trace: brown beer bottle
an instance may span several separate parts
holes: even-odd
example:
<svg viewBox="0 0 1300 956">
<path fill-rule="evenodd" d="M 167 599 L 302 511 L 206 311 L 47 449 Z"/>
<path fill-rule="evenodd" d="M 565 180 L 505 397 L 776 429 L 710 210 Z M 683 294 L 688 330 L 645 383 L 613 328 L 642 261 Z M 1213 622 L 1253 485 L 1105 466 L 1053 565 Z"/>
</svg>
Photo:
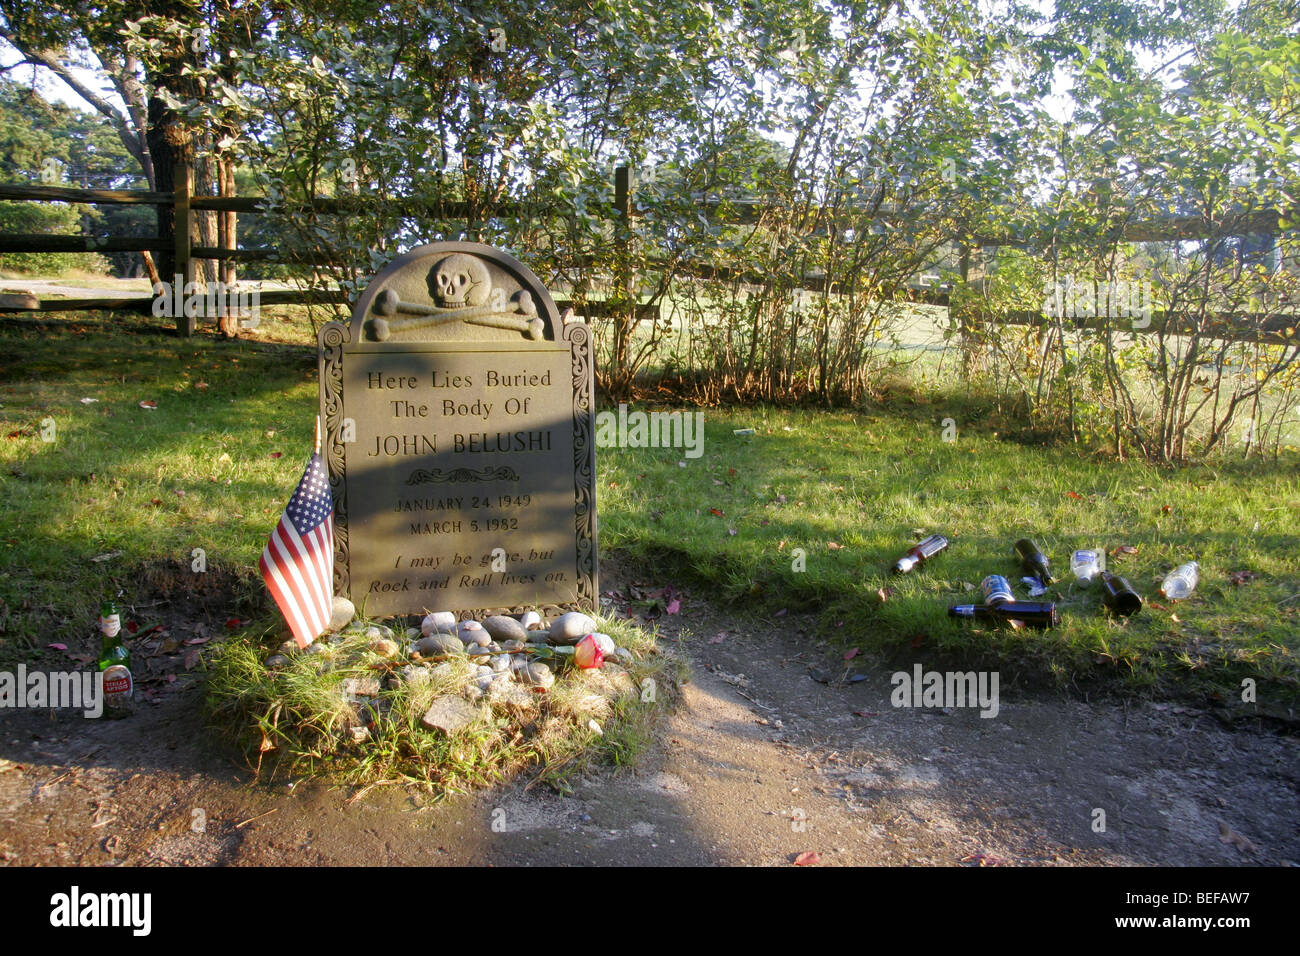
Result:
<svg viewBox="0 0 1300 956">
<path fill-rule="evenodd" d="M 918 564 L 924 561 L 946 549 L 950 542 L 942 535 L 934 534 L 927 537 L 908 550 L 904 556 L 893 564 L 893 573 L 906 573 Z"/>
<path fill-rule="evenodd" d="M 1136 593 L 1125 579 L 1103 569 L 1099 576 L 1101 593 L 1103 604 L 1112 612 L 1121 616 L 1128 616 L 1140 610 L 1143 603 L 1141 597 Z"/>
</svg>

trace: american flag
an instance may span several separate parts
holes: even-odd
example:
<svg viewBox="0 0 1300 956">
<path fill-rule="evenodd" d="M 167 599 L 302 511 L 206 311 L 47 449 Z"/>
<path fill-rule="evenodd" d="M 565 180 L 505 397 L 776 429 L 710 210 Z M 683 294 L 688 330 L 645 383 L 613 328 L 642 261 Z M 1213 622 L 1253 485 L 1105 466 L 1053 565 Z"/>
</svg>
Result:
<svg viewBox="0 0 1300 956">
<path fill-rule="evenodd" d="M 282 612 L 300 648 L 307 648 L 323 630 L 332 614 L 333 544 L 332 500 L 325 470 L 318 451 L 309 462 L 303 476 L 262 553 L 259 565 L 268 589 Z"/>
</svg>

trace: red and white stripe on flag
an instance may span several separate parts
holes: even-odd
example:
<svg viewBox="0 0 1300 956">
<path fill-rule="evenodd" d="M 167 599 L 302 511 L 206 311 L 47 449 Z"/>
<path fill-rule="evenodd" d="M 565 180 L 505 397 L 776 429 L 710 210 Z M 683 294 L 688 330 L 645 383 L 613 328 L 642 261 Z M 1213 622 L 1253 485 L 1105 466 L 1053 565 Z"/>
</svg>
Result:
<svg viewBox="0 0 1300 956">
<path fill-rule="evenodd" d="M 332 612 L 333 544 L 332 500 L 327 479 L 320 457 L 317 453 L 310 461 L 296 490 L 270 537 L 259 562 L 260 570 L 270 592 L 284 616 L 299 647 L 304 649 L 319 635 L 329 621 Z"/>
</svg>

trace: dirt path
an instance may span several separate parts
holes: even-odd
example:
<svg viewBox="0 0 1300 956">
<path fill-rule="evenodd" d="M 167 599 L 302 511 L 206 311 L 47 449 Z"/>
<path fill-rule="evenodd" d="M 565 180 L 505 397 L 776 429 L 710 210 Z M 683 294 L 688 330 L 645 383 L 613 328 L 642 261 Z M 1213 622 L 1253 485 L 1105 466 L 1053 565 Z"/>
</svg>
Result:
<svg viewBox="0 0 1300 956">
<path fill-rule="evenodd" d="M 1230 730 L 1208 715 L 1171 704 L 1094 704 L 1030 695 L 1002 685 L 997 717 L 981 718 L 977 709 L 893 708 L 889 672 L 865 666 L 861 683 L 817 683 L 807 670 L 827 665 L 795 619 L 739 621 L 686 595 L 682 615 L 663 619 L 665 639 L 691 658 L 695 672 L 656 747 L 635 770 L 581 780 L 570 795 L 513 785 L 435 805 L 406 790 L 380 788 L 351 803 L 351 792 L 308 785 L 249 786 L 249 773 L 205 733 L 198 717 L 200 688 L 190 683 L 128 721 L 108 722 L 19 711 L 0 713 L 0 861 L 12 865 L 58 864 L 382 864 L 701 864 L 786 865 L 801 851 L 819 852 L 823 864 L 1038 865 L 1146 864 L 1300 864 L 1300 739 L 1263 731 Z"/>
</svg>

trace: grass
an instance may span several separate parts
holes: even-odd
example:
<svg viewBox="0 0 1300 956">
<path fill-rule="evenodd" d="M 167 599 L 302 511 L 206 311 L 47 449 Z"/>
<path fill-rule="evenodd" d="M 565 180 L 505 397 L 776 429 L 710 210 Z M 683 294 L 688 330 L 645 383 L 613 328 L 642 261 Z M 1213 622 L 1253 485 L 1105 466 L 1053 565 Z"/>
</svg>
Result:
<svg viewBox="0 0 1300 956">
<path fill-rule="evenodd" d="M 902 390 L 886 406 L 854 413 L 766 408 L 707 410 L 703 457 L 694 460 L 673 449 L 606 448 L 597 453 L 602 549 L 617 548 L 721 599 L 773 613 L 785 608 L 814 611 L 835 641 L 899 660 L 999 667 L 1005 686 L 1014 678 L 1081 689 L 1239 702 L 1242 679 L 1256 680 L 1261 708 L 1296 704 L 1300 629 L 1300 471 L 1296 457 L 1170 470 L 1091 457 L 1071 446 L 1028 444 L 992 424 L 986 409 L 968 395 L 928 399 Z M 255 336 L 226 344 L 209 335 L 178 341 L 152 320 L 87 314 L 40 323 L 6 319 L 0 329 L 0 668 L 22 660 L 51 667 L 67 662 L 48 642 L 90 647 L 98 603 L 112 593 L 143 606 L 161 592 L 221 603 L 246 623 L 234 635 L 261 658 L 284 634 L 266 600 L 255 562 L 307 458 L 317 397 L 315 354 L 307 309 L 267 309 Z M 1062 572 L 1072 548 L 1134 546 L 1138 553 L 1110 561 L 1149 600 L 1163 571 L 1194 556 L 1202 562 L 1202 583 L 1189 601 L 1114 622 L 1100 613 L 1095 593 L 1059 588 L 1063 626 L 1044 633 L 964 626 L 945 617 L 948 604 L 966 601 L 984 574 L 1014 572 L 1009 546 L 1021 535 L 1033 536 Z M 941 531 L 953 539 L 948 553 L 905 577 L 887 575 L 890 563 L 924 531 Z M 1237 570 L 1256 575 L 1240 587 L 1228 581 Z M 954 419 L 956 440 L 946 442 L 943 422 Z M 41 437 L 44 420 L 54 420 L 53 441 Z M 208 570 L 193 572 L 199 548 Z"/>
<path fill-rule="evenodd" d="M 445 674 L 436 673 L 419 682 L 389 679 L 371 705 L 356 711 L 345 699 L 344 682 L 397 670 L 404 661 L 389 661 L 370 650 L 364 626 L 347 631 L 336 641 L 321 640 L 320 653 L 295 655 L 286 666 L 268 670 L 265 650 L 252 641 L 231 641 L 219 646 L 208 662 L 209 707 L 217 723 L 235 729 L 249 763 L 266 779 L 281 773 L 318 775 L 357 785 L 388 783 L 419 784 L 443 796 L 494 783 L 527 768 L 540 768 L 537 778 L 566 791 L 572 778 L 595 764 L 622 765 L 633 762 L 650 740 L 659 705 L 671 701 L 677 661 L 657 648 L 654 636 L 623 621 L 601 619 L 601 628 L 636 657 L 624 676 L 608 665 L 600 671 L 561 670 L 547 694 L 522 694 L 523 701 L 490 696 L 476 703 L 477 718 L 452 735 L 423 727 L 420 719 L 438 697 L 459 694 L 474 669 L 465 656 L 452 658 Z M 354 739 L 351 726 L 366 723 L 360 739 Z"/>
<path fill-rule="evenodd" d="M 1072 446 L 1027 446 L 980 424 L 986 413 L 958 394 L 949 401 L 902 397 L 875 411 L 852 413 L 769 408 L 707 410 L 703 456 L 691 461 L 675 449 L 617 448 L 601 454 L 598 491 L 603 545 L 617 547 L 708 587 L 709 594 L 774 613 L 784 608 L 817 611 L 823 630 L 845 648 L 858 646 L 897 661 L 1003 668 L 1025 680 L 1128 693 L 1174 694 L 1228 703 L 1240 701 L 1242 680 L 1255 680 L 1260 703 L 1284 711 L 1300 699 L 1296 653 L 1300 646 L 1300 475 L 1294 455 L 1276 464 L 1234 462 L 1170 471 L 1085 456 Z M 1010 546 L 1022 535 L 1034 538 L 1065 579 L 1072 549 L 1135 547 L 1137 553 L 1107 559 L 1150 603 L 1128 621 L 1105 616 L 1095 592 L 1060 583 L 1051 590 L 1065 620 L 1047 633 L 976 627 L 947 618 L 948 605 L 976 601 L 979 581 L 994 572 L 1019 580 Z M 937 531 L 951 538 L 950 550 L 909 575 L 893 576 L 888 568 L 920 535 Z M 1201 562 L 1201 584 L 1185 603 L 1164 602 L 1156 590 L 1166 570 L 1193 558 Z M 1255 575 L 1243 585 L 1229 583 L 1232 572 Z M 956 425 L 954 440 L 945 440 L 945 418 Z M 735 436 L 739 428 L 755 428 L 754 436 Z"/>
</svg>

